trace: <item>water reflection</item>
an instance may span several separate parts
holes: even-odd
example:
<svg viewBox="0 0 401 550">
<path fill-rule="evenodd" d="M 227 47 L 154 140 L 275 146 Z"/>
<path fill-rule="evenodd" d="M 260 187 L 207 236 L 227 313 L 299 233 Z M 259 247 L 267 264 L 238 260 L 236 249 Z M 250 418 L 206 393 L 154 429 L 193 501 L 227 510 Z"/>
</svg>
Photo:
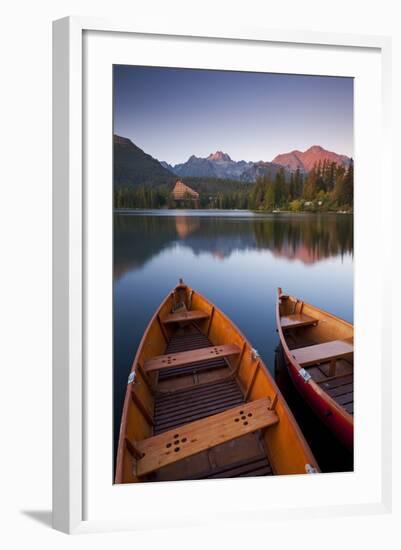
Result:
<svg viewBox="0 0 401 550">
<path fill-rule="evenodd" d="M 318 216 L 295 216 L 279 217 L 278 219 L 255 223 L 255 234 L 260 248 L 269 248 L 275 256 L 287 258 L 293 260 L 299 260 L 305 264 L 313 264 L 321 260 L 335 256 L 342 256 L 353 252 L 353 217 L 340 215 L 322 215 Z"/>
<path fill-rule="evenodd" d="M 114 216 L 115 248 L 114 274 L 117 279 L 125 272 L 141 268 L 151 259 L 165 249 L 172 246 L 188 247 L 195 255 L 209 254 L 218 259 L 225 260 L 237 251 L 252 250 L 269 250 L 272 255 L 293 261 L 297 260 L 308 266 L 325 259 L 353 253 L 353 220 L 351 216 L 329 214 L 323 215 L 270 215 L 262 216 L 249 213 L 226 215 L 217 214 L 201 215 L 194 214 L 162 215 L 151 213 L 144 215 L 140 213 L 119 213 Z"/>
<path fill-rule="evenodd" d="M 200 220 L 198 217 L 178 216 L 175 219 L 175 224 L 177 235 L 182 239 L 188 236 L 195 231 L 200 229 Z"/>
<path fill-rule="evenodd" d="M 224 311 L 249 339 L 272 372 L 275 361 L 275 352 L 278 342 L 275 319 L 276 288 L 281 285 L 286 291 L 352 322 L 353 316 L 353 221 L 350 215 L 257 215 L 247 212 L 233 212 L 137 211 L 133 213 L 115 213 L 114 218 L 114 286 L 113 290 L 114 322 L 113 342 L 114 444 L 116 449 L 127 378 L 135 353 L 149 320 L 164 298 L 180 277 Z"/>
</svg>

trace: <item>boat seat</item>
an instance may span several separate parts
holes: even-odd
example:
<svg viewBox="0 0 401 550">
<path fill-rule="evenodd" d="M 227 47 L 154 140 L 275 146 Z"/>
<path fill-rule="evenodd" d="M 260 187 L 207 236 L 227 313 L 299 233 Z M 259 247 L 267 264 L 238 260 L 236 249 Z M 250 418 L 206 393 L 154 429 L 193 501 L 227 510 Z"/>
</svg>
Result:
<svg viewBox="0 0 401 550">
<path fill-rule="evenodd" d="M 207 347 L 193 350 L 180 352 L 157 356 L 154 357 L 145 362 L 143 368 L 145 372 L 165 370 L 166 369 L 180 367 L 194 363 L 198 363 L 202 361 L 213 360 L 230 356 L 239 354 L 241 350 L 236 344 L 226 344 L 224 345 Z"/>
<path fill-rule="evenodd" d="M 237 406 L 220 413 L 179 427 L 136 443 L 136 447 L 142 457 L 137 460 L 137 468 L 136 473 L 140 477 L 166 466 L 221 444 L 275 424 L 279 421 L 277 414 L 269 408 L 272 402 L 268 396 L 255 401 Z"/>
<path fill-rule="evenodd" d="M 199 310 L 182 310 L 177 312 L 168 314 L 162 321 L 163 324 L 167 324 L 179 322 L 191 321 L 207 319 L 209 318 L 209 314 L 203 311 Z"/>
<path fill-rule="evenodd" d="M 286 330 L 289 329 L 296 328 L 304 326 L 309 326 L 318 324 L 318 320 L 305 314 L 301 313 L 295 313 L 284 316 L 280 318 L 281 327 Z"/>
<path fill-rule="evenodd" d="M 291 353 L 300 366 L 304 367 L 319 363 L 322 363 L 335 360 L 350 354 L 353 353 L 353 338 L 341 340 L 336 340 L 324 343 L 291 350 Z"/>
</svg>

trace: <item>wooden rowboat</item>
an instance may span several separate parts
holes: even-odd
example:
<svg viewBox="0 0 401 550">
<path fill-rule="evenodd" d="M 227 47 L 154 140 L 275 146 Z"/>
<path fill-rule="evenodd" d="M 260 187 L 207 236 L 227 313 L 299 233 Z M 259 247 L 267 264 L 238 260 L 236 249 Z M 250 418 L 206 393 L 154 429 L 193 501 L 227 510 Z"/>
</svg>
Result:
<svg viewBox="0 0 401 550">
<path fill-rule="evenodd" d="M 351 450 L 353 446 L 353 325 L 341 319 L 296 298 L 284 294 L 279 287 L 276 310 L 277 327 L 287 367 L 294 384 L 301 395 L 314 411 L 344 445 Z"/>
<path fill-rule="evenodd" d="M 214 305 L 180 281 L 177 287 L 169 294 L 151 320 L 141 341 L 129 376 L 122 416 L 117 457 L 115 483 L 124 483 L 186 479 L 196 479 L 318 472 L 318 466 L 294 418 L 261 358 L 233 323 Z"/>
</svg>

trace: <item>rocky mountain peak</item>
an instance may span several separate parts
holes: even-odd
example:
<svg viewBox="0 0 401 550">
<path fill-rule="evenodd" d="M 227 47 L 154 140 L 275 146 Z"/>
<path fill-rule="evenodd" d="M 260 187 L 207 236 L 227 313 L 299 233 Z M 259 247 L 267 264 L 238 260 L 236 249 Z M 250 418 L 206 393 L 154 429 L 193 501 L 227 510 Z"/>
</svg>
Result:
<svg viewBox="0 0 401 550">
<path fill-rule="evenodd" d="M 207 158 L 207 160 L 216 161 L 230 161 L 232 160 L 229 155 L 221 151 L 216 151 L 215 153 L 211 153 Z"/>
</svg>

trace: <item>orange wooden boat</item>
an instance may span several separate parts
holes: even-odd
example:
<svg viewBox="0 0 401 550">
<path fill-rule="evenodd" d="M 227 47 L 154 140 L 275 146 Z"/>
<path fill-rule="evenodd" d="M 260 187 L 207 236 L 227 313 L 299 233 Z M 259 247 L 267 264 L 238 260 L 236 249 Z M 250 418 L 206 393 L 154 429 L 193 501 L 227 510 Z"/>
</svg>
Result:
<svg viewBox="0 0 401 550">
<path fill-rule="evenodd" d="M 353 449 L 353 325 L 341 319 L 296 298 L 284 294 L 279 287 L 276 310 L 277 325 L 288 371 L 298 391 L 321 419 L 347 448 Z"/>
<path fill-rule="evenodd" d="M 318 466 L 294 418 L 273 379 L 258 354 L 234 324 L 214 305 L 180 281 L 177 287 L 169 294 L 151 320 L 140 343 L 128 380 L 120 430 L 115 479 L 115 483 L 269 475 L 276 474 L 304 474 L 318 471 Z"/>
</svg>

